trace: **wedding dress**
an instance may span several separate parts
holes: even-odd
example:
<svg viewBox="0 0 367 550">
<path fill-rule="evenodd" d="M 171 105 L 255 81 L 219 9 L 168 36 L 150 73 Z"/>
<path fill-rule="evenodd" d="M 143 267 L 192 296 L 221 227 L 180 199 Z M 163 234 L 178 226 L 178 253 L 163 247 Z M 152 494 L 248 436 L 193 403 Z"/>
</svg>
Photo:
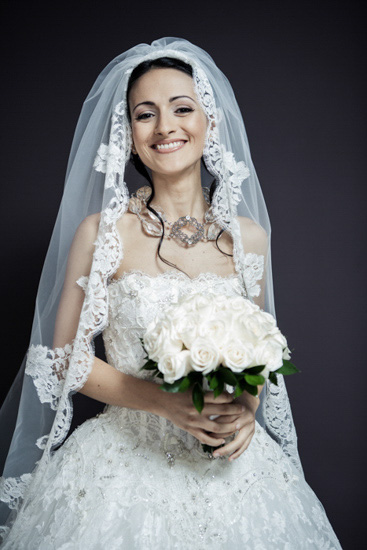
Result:
<svg viewBox="0 0 367 550">
<path fill-rule="evenodd" d="M 26 501 L 3 545 L 4 549 L 70 550 L 101 549 L 115 550 L 210 549 L 252 549 L 261 550 L 340 549 L 340 545 L 318 498 L 280 447 L 258 423 L 249 447 L 239 458 L 231 462 L 224 458 L 213 459 L 203 452 L 199 441 L 164 418 L 146 412 L 107 405 L 103 413 L 83 423 L 53 455 L 42 481 Z M 146 379 L 151 373 L 139 370 L 144 362 L 144 354 L 140 341 L 148 324 L 160 310 L 183 295 L 194 292 L 210 292 L 232 295 L 241 294 L 241 284 L 236 274 L 225 277 L 205 272 L 193 279 L 180 272 L 167 271 L 155 277 L 138 271 L 128 271 L 120 278 L 109 282 L 109 322 L 103 333 L 108 362 L 123 372 Z"/>
</svg>

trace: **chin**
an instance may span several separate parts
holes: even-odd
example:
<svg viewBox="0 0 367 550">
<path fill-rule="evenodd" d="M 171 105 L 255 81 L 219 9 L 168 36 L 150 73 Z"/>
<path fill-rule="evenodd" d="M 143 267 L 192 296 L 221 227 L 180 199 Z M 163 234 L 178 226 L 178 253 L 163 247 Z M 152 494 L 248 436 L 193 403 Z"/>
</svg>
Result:
<svg viewBox="0 0 367 550">
<path fill-rule="evenodd" d="M 201 162 L 201 157 L 198 159 L 194 159 L 193 162 L 183 164 L 178 162 L 176 163 L 166 163 L 166 166 L 158 165 L 160 166 L 148 166 L 152 172 L 157 174 L 161 174 L 165 176 L 171 176 L 173 177 L 179 175 L 184 175 L 184 172 L 191 173 L 196 164 Z"/>
</svg>

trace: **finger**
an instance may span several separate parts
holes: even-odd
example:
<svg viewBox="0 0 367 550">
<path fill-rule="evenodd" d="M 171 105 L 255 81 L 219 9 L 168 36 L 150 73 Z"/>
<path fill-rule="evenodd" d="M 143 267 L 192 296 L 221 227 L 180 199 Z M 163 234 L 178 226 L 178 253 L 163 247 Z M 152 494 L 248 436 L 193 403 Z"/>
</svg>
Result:
<svg viewBox="0 0 367 550">
<path fill-rule="evenodd" d="M 205 427 L 206 431 L 211 432 L 215 434 L 221 434 L 228 433 L 233 434 L 244 426 L 244 422 L 243 421 L 241 422 L 236 419 L 234 422 L 224 424 L 224 423 L 219 424 L 214 421 L 208 421 L 208 424 L 205 423 Z"/>
<path fill-rule="evenodd" d="M 229 460 L 232 461 L 238 458 L 248 448 L 251 442 L 253 435 L 250 434 L 242 446 L 229 457 Z"/>
<path fill-rule="evenodd" d="M 239 415 L 222 415 L 212 420 L 214 420 L 218 423 L 228 423 L 236 421 L 236 420 L 241 418 L 242 414 L 242 413 Z M 210 416 L 209 419 L 211 419 Z"/>
<path fill-rule="evenodd" d="M 243 405 L 232 403 L 234 404 L 215 404 L 209 403 L 211 404 L 204 404 L 203 413 L 208 416 L 211 415 L 226 416 L 230 415 L 237 416 L 245 412 L 245 408 Z"/>
<path fill-rule="evenodd" d="M 216 457 L 219 452 L 218 456 L 223 456 L 230 455 L 238 450 L 245 442 L 249 436 L 248 435 L 247 431 L 243 430 L 241 430 L 235 438 L 230 442 L 221 448 L 221 449 L 215 452 Z M 251 431 L 251 438 L 254 432 L 255 431 Z"/>
<path fill-rule="evenodd" d="M 235 397 L 227 392 L 220 393 L 222 394 L 218 395 L 220 396 L 214 397 L 214 392 L 210 391 L 205 393 L 204 398 L 204 403 L 214 403 L 218 404 L 225 403 L 229 403 L 233 402 L 234 398 Z"/>
<path fill-rule="evenodd" d="M 216 447 L 225 443 L 225 440 L 221 438 L 222 439 L 217 439 L 213 437 L 206 432 L 202 430 L 197 430 L 196 432 L 192 432 L 193 434 L 201 443 Z"/>
<path fill-rule="evenodd" d="M 210 433 L 210 436 L 215 438 L 220 439 L 229 437 L 233 435 L 233 432 L 228 432 L 226 433 L 216 434 Z"/>
</svg>

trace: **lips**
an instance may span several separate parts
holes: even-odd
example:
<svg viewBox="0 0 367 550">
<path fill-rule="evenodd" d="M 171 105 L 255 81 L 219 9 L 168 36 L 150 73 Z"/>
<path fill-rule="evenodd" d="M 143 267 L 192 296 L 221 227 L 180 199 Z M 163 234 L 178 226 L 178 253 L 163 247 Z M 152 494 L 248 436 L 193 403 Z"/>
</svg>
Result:
<svg viewBox="0 0 367 550">
<path fill-rule="evenodd" d="M 168 142 L 163 142 L 151 145 L 152 149 L 158 153 L 169 153 L 177 150 L 181 148 L 185 145 L 186 141 L 187 140 L 172 140 Z"/>
</svg>

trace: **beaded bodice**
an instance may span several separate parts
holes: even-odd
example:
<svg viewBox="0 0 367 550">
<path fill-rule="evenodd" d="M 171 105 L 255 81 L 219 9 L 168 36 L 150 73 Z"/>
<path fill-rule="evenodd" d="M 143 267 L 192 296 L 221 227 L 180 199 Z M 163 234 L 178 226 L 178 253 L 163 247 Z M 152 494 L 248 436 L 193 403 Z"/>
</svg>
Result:
<svg viewBox="0 0 367 550">
<path fill-rule="evenodd" d="M 154 277 L 138 270 L 126 272 L 121 278 L 112 280 L 108 287 L 109 293 L 109 323 L 103 333 L 107 359 L 109 363 L 125 373 L 144 378 L 150 377 L 149 371 L 140 371 L 145 355 L 140 340 L 143 336 L 147 326 L 166 305 L 176 302 L 184 295 L 194 292 L 211 292 L 232 295 L 239 295 L 244 292 L 239 279 L 235 274 L 224 277 L 211 273 L 203 273 L 192 279 L 181 272 L 167 271 Z"/>
</svg>

